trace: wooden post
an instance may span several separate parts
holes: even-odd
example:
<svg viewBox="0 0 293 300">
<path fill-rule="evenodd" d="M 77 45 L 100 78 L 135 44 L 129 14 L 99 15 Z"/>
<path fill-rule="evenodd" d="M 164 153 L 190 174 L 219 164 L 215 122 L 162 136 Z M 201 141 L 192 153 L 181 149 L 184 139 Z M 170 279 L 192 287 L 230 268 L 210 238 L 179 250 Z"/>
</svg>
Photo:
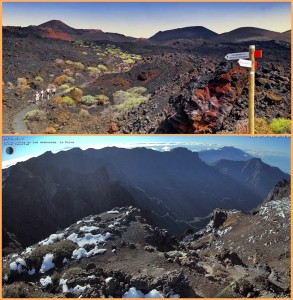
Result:
<svg viewBox="0 0 293 300">
<path fill-rule="evenodd" d="M 249 134 L 254 134 L 254 106 L 255 86 L 255 59 L 254 55 L 255 51 L 255 45 L 250 45 L 249 48 L 249 58 L 251 62 L 251 66 L 249 74 L 249 98 L 248 109 L 249 129 Z"/>
</svg>

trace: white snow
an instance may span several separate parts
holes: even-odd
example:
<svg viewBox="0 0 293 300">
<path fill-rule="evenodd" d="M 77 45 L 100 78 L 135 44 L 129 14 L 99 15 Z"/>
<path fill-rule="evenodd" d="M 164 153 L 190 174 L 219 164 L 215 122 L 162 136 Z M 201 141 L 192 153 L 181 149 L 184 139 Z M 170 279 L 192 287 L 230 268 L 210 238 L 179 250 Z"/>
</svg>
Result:
<svg viewBox="0 0 293 300">
<path fill-rule="evenodd" d="M 180 298 L 180 296 L 181 295 L 177 294 L 174 293 L 170 295 L 169 298 Z"/>
<path fill-rule="evenodd" d="M 57 241 L 61 240 L 64 236 L 64 234 L 62 233 L 58 234 L 53 234 L 51 235 L 46 239 L 39 242 L 40 245 L 48 245 L 52 244 Z"/>
<path fill-rule="evenodd" d="M 119 214 L 119 211 L 115 210 L 110 210 L 112 211 L 109 211 L 106 213 L 111 214 Z"/>
<path fill-rule="evenodd" d="M 111 235 L 108 231 L 107 233 L 94 235 L 90 233 L 87 233 L 84 237 L 78 238 L 78 236 L 76 233 L 72 233 L 71 235 L 67 237 L 67 239 L 77 244 L 78 244 L 79 247 L 83 247 L 86 245 L 97 244 L 105 242 Z"/>
<path fill-rule="evenodd" d="M 32 252 L 33 248 L 31 247 L 27 247 L 25 251 L 22 252 L 22 254 L 28 254 Z"/>
<path fill-rule="evenodd" d="M 95 279 L 97 277 L 95 275 L 91 275 L 87 277 L 90 279 Z"/>
<path fill-rule="evenodd" d="M 216 232 L 219 237 L 220 235 L 220 237 L 224 235 L 232 229 L 232 227 L 230 226 L 222 230 L 219 230 Z"/>
<path fill-rule="evenodd" d="M 33 269 L 28 270 L 28 274 L 30 275 L 34 275 L 36 271 L 35 268 L 31 268 Z"/>
<path fill-rule="evenodd" d="M 71 288 L 67 291 L 72 292 L 77 294 L 81 294 L 88 288 L 90 288 L 90 285 L 82 286 L 78 285 L 73 288 Z"/>
<path fill-rule="evenodd" d="M 274 216 L 280 217 L 282 218 L 286 218 L 285 214 L 286 215 L 289 216 L 290 214 L 290 199 L 288 198 L 283 198 L 279 200 L 275 200 L 268 202 L 261 206 L 260 210 L 259 211 L 259 215 L 264 216 L 264 219 L 268 220 Z"/>
<path fill-rule="evenodd" d="M 139 290 L 135 290 L 137 289 L 133 287 L 131 287 L 128 292 L 127 292 L 121 297 L 124 298 L 144 298 L 144 294 Z"/>
<path fill-rule="evenodd" d="M 87 257 L 88 253 L 84 248 L 78 248 L 80 249 L 75 249 L 72 254 L 72 258 L 75 259 L 79 259 L 83 257 Z"/>
<path fill-rule="evenodd" d="M 94 226 L 82 226 L 81 228 L 80 226 L 80 231 L 85 232 L 91 232 L 91 231 L 99 229 L 98 227 Z"/>
<path fill-rule="evenodd" d="M 89 257 L 98 254 L 102 254 L 106 252 L 108 250 L 106 249 L 99 249 L 96 245 L 95 248 L 94 248 L 88 252 L 88 251 L 83 248 L 75 249 L 72 254 L 72 259 L 77 259 L 75 260 L 85 257 Z"/>
<path fill-rule="evenodd" d="M 8 275 L 6 273 L 4 276 L 4 281 L 6 281 L 7 283 L 8 279 Z"/>
<path fill-rule="evenodd" d="M 41 282 L 42 286 L 46 287 L 47 285 L 52 283 L 51 277 L 49 276 L 45 277 L 47 278 L 41 278 L 40 280 L 40 284 Z"/>
<path fill-rule="evenodd" d="M 21 273 L 22 271 L 22 267 L 26 267 L 26 263 L 24 259 L 20 258 L 17 258 L 16 260 L 10 263 L 10 269 L 14 271 L 18 271 L 16 272 Z"/>
<path fill-rule="evenodd" d="M 163 294 L 155 289 L 151 290 L 149 293 L 145 294 L 138 290 L 134 287 L 131 287 L 128 292 L 127 292 L 121 297 L 124 298 L 164 298 Z M 178 294 L 174 294 L 174 293 L 170 295 L 170 298 L 180 298 L 180 295 Z"/>
<path fill-rule="evenodd" d="M 26 267 L 26 263 L 24 259 L 20 258 L 18 258 L 16 259 L 16 263 L 17 263 L 25 267 Z"/>
<path fill-rule="evenodd" d="M 108 225 L 108 228 L 114 228 L 114 226 L 115 225 L 112 224 Z"/>
<path fill-rule="evenodd" d="M 59 285 L 62 285 L 62 289 L 63 293 L 69 292 L 68 291 L 68 287 L 66 283 L 67 281 L 67 279 L 63 279 L 61 278 L 59 282 Z"/>
<path fill-rule="evenodd" d="M 144 297 L 147 298 L 164 298 L 163 294 L 162 294 L 158 291 L 155 289 L 153 289 L 153 290 L 146 294 L 145 295 Z"/>
<path fill-rule="evenodd" d="M 66 264 L 68 261 L 66 257 L 63 259 L 63 264 Z"/>
<path fill-rule="evenodd" d="M 18 257 L 18 254 L 14 254 L 13 253 L 12 258 L 17 257 Z"/>
<path fill-rule="evenodd" d="M 104 282 L 109 283 L 113 277 L 109 277 L 104 280 L 106 281 Z"/>
<path fill-rule="evenodd" d="M 44 273 L 49 270 L 55 267 L 55 264 L 53 262 L 54 255 L 51 253 L 49 253 L 45 255 L 43 259 L 43 262 L 41 266 L 40 273 Z"/>
<path fill-rule="evenodd" d="M 10 262 L 10 269 L 14 271 L 17 271 L 18 270 L 17 263 L 16 262 L 12 262 L 11 264 Z"/>
</svg>

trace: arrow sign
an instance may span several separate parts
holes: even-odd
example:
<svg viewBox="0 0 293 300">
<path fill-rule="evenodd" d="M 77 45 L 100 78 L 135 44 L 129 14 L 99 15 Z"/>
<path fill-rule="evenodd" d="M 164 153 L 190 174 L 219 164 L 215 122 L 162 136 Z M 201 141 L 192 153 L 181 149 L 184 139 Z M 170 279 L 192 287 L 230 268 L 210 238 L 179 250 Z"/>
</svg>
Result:
<svg viewBox="0 0 293 300">
<path fill-rule="evenodd" d="M 252 62 L 253 61 L 244 59 L 240 59 L 239 58 L 238 63 L 240 67 L 251 68 L 252 64 Z"/>
<path fill-rule="evenodd" d="M 230 53 L 225 56 L 225 59 L 228 60 L 236 60 L 240 59 L 249 58 L 249 52 L 242 52 L 240 53 Z"/>
<path fill-rule="evenodd" d="M 238 63 L 241 67 L 246 67 L 251 68 L 252 64 L 252 61 L 248 60 L 240 59 L 239 58 Z"/>
</svg>

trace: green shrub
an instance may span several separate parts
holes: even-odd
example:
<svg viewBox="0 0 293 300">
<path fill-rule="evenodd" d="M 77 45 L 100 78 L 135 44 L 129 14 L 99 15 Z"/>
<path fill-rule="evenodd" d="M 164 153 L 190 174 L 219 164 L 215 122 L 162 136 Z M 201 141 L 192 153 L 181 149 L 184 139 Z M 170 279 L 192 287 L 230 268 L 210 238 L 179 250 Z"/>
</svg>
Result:
<svg viewBox="0 0 293 300">
<path fill-rule="evenodd" d="M 87 96 L 83 96 L 80 101 L 82 104 L 89 105 L 89 106 L 97 103 L 98 100 L 95 97 L 91 95 L 85 95 Z"/>
<path fill-rule="evenodd" d="M 69 89 L 71 87 L 67 84 L 64 84 L 60 86 L 60 89 L 64 91 Z"/>
<path fill-rule="evenodd" d="M 81 99 L 83 95 L 83 93 L 82 89 L 78 88 L 74 88 L 70 91 L 69 96 L 72 97 L 75 101 L 79 102 Z"/>
<path fill-rule="evenodd" d="M 54 83 L 55 83 L 60 86 L 66 83 L 73 83 L 75 82 L 74 78 L 70 77 L 66 75 L 61 75 L 59 76 L 54 79 Z"/>
<path fill-rule="evenodd" d="M 67 96 L 63 96 L 65 97 L 62 97 L 62 103 L 63 103 L 69 106 L 73 106 L 74 105 L 74 101 L 71 97 Z"/>
<path fill-rule="evenodd" d="M 96 67 L 88 67 L 87 70 L 91 72 L 93 72 L 100 73 L 100 69 Z"/>
<path fill-rule="evenodd" d="M 84 68 L 84 65 L 80 62 L 74 62 L 75 67 L 76 67 L 81 70 L 85 69 Z"/>
<path fill-rule="evenodd" d="M 256 118 L 255 121 L 255 133 L 258 134 L 269 134 L 273 133 L 271 128 L 268 123 L 267 123 L 265 119 L 261 118 Z"/>
<path fill-rule="evenodd" d="M 42 82 L 45 80 L 40 76 L 36 76 L 35 79 L 37 81 Z"/>
<path fill-rule="evenodd" d="M 65 63 L 71 65 L 74 63 L 70 60 L 66 60 Z"/>
<path fill-rule="evenodd" d="M 118 91 L 113 95 L 114 97 L 114 102 L 118 104 L 117 108 L 122 111 L 126 111 L 130 110 L 135 107 L 139 106 L 140 104 L 149 100 L 150 95 L 143 95 L 146 93 L 147 89 L 143 87 L 133 87 L 126 91 Z"/>
<path fill-rule="evenodd" d="M 98 66 L 99 70 L 104 71 L 108 71 L 108 69 L 105 65 L 99 64 Z"/>
<path fill-rule="evenodd" d="M 74 83 L 75 81 L 75 79 L 71 77 L 68 76 L 67 81 L 65 82 L 70 83 Z"/>
<path fill-rule="evenodd" d="M 29 87 L 28 84 L 27 79 L 25 78 L 17 78 L 17 88 L 25 89 Z"/>
<path fill-rule="evenodd" d="M 109 101 L 109 97 L 105 95 L 101 94 L 100 94 L 96 96 L 96 98 L 98 101 L 97 103 L 100 105 L 102 105 L 107 102 Z"/>
<path fill-rule="evenodd" d="M 273 133 L 280 134 L 290 134 L 291 132 L 291 121 L 290 119 L 280 118 L 276 118 L 271 121 L 270 126 L 273 132 Z"/>
<path fill-rule="evenodd" d="M 38 121 L 46 119 L 46 114 L 45 112 L 41 110 L 36 109 L 31 111 L 30 111 L 25 114 L 24 120 L 27 121 Z"/>
<path fill-rule="evenodd" d="M 136 61 L 130 58 L 127 59 L 123 60 L 123 63 L 130 64 L 134 64 L 135 62 Z"/>
<path fill-rule="evenodd" d="M 53 253 L 54 257 L 54 261 L 58 264 L 62 264 L 64 258 L 70 259 L 72 255 L 72 252 L 76 249 L 76 245 L 72 242 L 68 240 L 63 240 L 52 245 L 52 248 L 51 253 Z"/>
</svg>

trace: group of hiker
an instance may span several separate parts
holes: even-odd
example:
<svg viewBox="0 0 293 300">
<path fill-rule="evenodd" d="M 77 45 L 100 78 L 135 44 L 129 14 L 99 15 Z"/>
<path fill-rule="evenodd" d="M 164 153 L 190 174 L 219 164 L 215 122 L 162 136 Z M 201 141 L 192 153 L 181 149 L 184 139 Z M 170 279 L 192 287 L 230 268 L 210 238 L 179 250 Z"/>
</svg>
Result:
<svg viewBox="0 0 293 300">
<path fill-rule="evenodd" d="M 47 89 L 46 90 L 42 89 L 39 93 L 39 91 L 36 92 L 35 97 L 36 104 L 38 104 L 41 100 L 42 102 L 45 96 L 46 96 L 48 101 L 50 98 L 50 96 L 55 96 L 56 92 L 56 87 L 54 86 L 52 87 L 47 87 Z"/>
</svg>

